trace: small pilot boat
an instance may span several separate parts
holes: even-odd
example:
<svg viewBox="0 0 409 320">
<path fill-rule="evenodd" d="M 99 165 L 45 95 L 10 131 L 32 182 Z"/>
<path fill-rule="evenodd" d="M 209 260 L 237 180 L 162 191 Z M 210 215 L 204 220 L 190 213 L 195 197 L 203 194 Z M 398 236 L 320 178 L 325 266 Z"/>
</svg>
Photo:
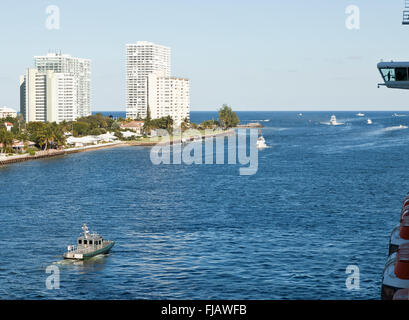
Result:
<svg viewBox="0 0 409 320">
<path fill-rule="evenodd" d="M 85 223 L 82 228 L 84 232 L 82 236 L 77 239 L 77 245 L 69 245 L 67 248 L 68 252 L 64 253 L 64 259 L 82 260 L 93 257 L 97 255 L 109 253 L 110 249 L 114 246 L 115 242 L 111 240 L 104 240 L 103 237 L 96 233 L 90 233 Z"/>
<path fill-rule="evenodd" d="M 368 126 L 369 125 L 373 123 L 371 119 L 368 118 L 367 121 Z"/>
</svg>

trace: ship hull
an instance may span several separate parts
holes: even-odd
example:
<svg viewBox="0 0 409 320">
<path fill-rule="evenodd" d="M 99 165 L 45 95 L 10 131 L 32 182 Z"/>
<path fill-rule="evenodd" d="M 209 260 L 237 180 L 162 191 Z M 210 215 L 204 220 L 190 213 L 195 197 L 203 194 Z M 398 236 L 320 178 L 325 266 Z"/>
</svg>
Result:
<svg viewBox="0 0 409 320">
<path fill-rule="evenodd" d="M 101 254 L 108 254 L 112 247 L 114 246 L 115 242 L 116 241 L 112 241 L 101 249 L 90 252 L 85 253 L 81 253 L 69 252 L 65 254 L 64 255 L 64 259 L 79 260 L 83 260 L 88 259 Z"/>
</svg>

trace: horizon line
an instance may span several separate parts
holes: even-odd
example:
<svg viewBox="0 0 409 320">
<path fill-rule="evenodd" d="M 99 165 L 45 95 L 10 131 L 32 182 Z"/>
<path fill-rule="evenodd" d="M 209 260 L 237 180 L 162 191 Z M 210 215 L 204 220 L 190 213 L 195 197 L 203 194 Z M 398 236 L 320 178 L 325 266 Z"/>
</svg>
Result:
<svg viewBox="0 0 409 320">
<path fill-rule="evenodd" d="M 409 106 L 407 109 L 403 109 L 399 108 L 395 109 L 389 108 L 391 109 L 364 109 L 366 108 L 358 109 L 315 109 L 294 109 L 290 110 L 282 109 L 264 109 L 244 110 L 231 108 L 236 112 L 331 112 L 357 112 L 361 111 L 372 112 L 379 112 L 402 111 L 409 111 Z M 220 109 L 200 109 L 198 110 L 190 110 L 190 112 L 216 112 Z M 126 110 L 91 110 L 91 112 L 126 112 Z"/>
</svg>

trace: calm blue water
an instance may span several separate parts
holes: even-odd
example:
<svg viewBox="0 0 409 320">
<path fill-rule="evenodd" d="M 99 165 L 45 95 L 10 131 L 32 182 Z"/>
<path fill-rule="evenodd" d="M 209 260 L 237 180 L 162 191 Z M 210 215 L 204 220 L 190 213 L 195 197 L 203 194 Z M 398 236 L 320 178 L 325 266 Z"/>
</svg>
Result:
<svg viewBox="0 0 409 320">
<path fill-rule="evenodd" d="M 387 130 L 391 126 L 409 125 L 409 117 L 392 117 L 393 112 L 367 113 L 375 124 L 368 126 L 365 118 L 357 118 L 354 113 L 336 112 L 337 120 L 347 125 L 334 127 L 319 123 L 329 121 L 330 112 L 305 112 L 301 118 L 294 112 L 240 112 L 241 120 L 266 120 L 263 135 L 272 147 L 259 152 L 259 169 L 255 176 L 239 176 L 239 165 L 151 165 L 148 148 L 128 147 L 75 154 L 63 157 L 22 163 L 0 168 L 0 233 L 2 262 L 0 266 L 0 298 L 5 299 L 237 299 L 378 299 L 382 270 L 386 258 L 389 234 L 398 220 L 401 202 L 409 188 L 409 162 L 406 156 L 409 143 L 409 129 Z M 82 264 L 62 261 L 61 255 L 80 233 L 82 222 L 87 222 L 90 228 L 117 242 L 110 255 Z M 351 292 L 345 289 L 346 267 L 352 264 L 360 267 L 360 290 Z M 47 290 L 45 270 L 50 264 L 60 267 L 60 290 Z M 198 122 L 217 114 L 196 112 L 191 115 L 192 121 Z"/>
</svg>

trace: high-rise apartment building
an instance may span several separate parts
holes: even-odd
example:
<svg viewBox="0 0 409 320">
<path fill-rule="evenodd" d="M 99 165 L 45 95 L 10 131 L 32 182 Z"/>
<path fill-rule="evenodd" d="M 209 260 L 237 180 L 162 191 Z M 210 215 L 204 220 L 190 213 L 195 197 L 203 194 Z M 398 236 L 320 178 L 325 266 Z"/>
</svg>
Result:
<svg viewBox="0 0 409 320">
<path fill-rule="evenodd" d="M 90 59 L 76 58 L 70 55 L 58 53 L 50 53 L 44 56 L 34 56 L 35 68 L 41 73 L 51 70 L 57 73 L 67 74 L 73 78 L 76 85 L 75 93 L 76 99 L 76 110 L 73 110 L 77 117 L 83 117 L 91 115 L 91 63 Z"/>
<path fill-rule="evenodd" d="M 139 41 L 134 44 L 126 44 L 126 58 L 127 64 L 126 69 L 127 75 L 126 82 L 127 84 L 126 111 L 127 118 L 131 118 L 134 119 L 140 117 L 145 118 L 147 114 L 148 100 L 148 76 L 153 73 L 165 77 L 169 77 L 171 73 L 171 51 L 169 47 L 164 46 L 145 41 Z"/>
<path fill-rule="evenodd" d="M 26 70 L 26 74 L 20 77 L 20 110 L 26 122 L 37 121 L 44 122 L 46 121 L 51 122 L 74 121 L 77 117 L 77 79 L 70 74 L 66 73 L 57 73 L 51 70 L 44 72 L 40 72 L 35 68 Z"/>
<path fill-rule="evenodd" d="M 171 116 L 174 122 L 174 125 L 180 125 L 187 117 L 189 120 L 190 106 L 190 85 L 188 79 L 175 77 L 164 77 L 153 73 L 148 76 L 148 102 L 151 113 L 151 117 L 152 119 Z"/>
</svg>

